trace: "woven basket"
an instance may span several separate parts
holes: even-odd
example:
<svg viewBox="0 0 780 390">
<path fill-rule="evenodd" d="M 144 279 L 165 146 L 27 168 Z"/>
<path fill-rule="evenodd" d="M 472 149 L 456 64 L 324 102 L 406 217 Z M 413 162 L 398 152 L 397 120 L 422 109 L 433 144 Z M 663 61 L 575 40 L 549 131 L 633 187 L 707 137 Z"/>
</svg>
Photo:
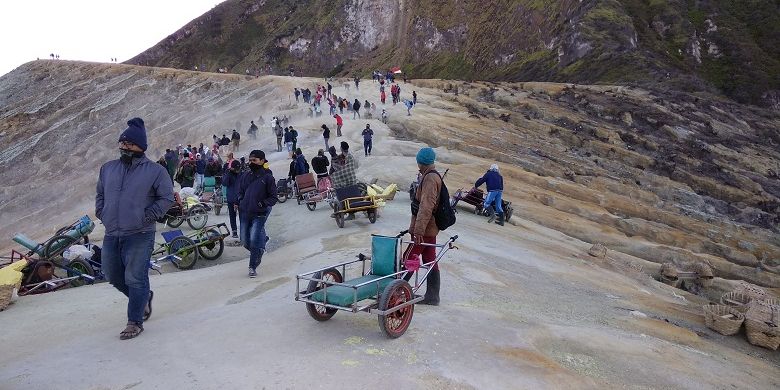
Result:
<svg viewBox="0 0 780 390">
<path fill-rule="evenodd" d="M 780 345 L 780 327 L 778 326 L 780 322 L 780 307 L 767 305 L 763 303 L 757 303 L 752 305 L 745 315 L 745 320 L 746 332 L 748 340 L 751 344 L 774 350 L 777 350 Z"/>
<path fill-rule="evenodd" d="M 738 292 L 744 294 L 748 296 L 752 299 L 764 299 L 769 297 L 765 289 L 762 288 L 744 281 L 740 281 L 737 286 L 733 291 Z"/>
<path fill-rule="evenodd" d="M 711 287 L 714 277 L 712 269 L 710 265 L 703 262 L 697 262 L 693 267 L 693 271 L 696 272 L 697 277 L 697 281 L 701 286 L 706 287 Z"/>
<path fill-rule="evenodd" d="M 734 307 L 722 305 L 704 305 L 703 307 L 706 326 L 724 335 L 733 335 L 738 333 L 745 319 L 744 315 L 735 309 Z"/>
<path fill-rule="evenodd" d="M 12 298 L 13 291 L 15 287 L 14 285 L 0 285 L 0 311 L 4 310 L 11 302 Z"/>
<path fill-rule="evenodd" d="M 748 296 L 740 292 L 733 291 L 723 295 L 720 300 L 721 304 L 733 307 L 739 312 L 744 313 L 748 310 L 748 306 L 752 299 Z"/>
</svg>

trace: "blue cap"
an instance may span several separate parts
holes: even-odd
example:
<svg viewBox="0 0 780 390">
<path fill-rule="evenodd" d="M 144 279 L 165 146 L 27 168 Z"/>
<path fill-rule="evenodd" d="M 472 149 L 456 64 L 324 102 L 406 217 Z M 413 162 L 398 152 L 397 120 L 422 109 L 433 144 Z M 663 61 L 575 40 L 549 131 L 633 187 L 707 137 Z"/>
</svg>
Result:
<svg viewBox="0 0 780 390">
<path fill-rule="evenodd" d="M 147 141 L 146 132 L 142 118 L 133 118 L 127 122 L 128 128 L 124 130 L 119 139 L 119 142 L 125 141 L 130 142 L 138 146 L 145 152 L 147 148 Z"/>
<path fill-rule="evenodd" d="M 416 156 L 416 160 L 418 164 L 425 165 L 432 165 L 434 162 L 436 157 L 435 153 L 433 149 L 429 147 L 424 148 L 420 149 Z"/>
</svg>

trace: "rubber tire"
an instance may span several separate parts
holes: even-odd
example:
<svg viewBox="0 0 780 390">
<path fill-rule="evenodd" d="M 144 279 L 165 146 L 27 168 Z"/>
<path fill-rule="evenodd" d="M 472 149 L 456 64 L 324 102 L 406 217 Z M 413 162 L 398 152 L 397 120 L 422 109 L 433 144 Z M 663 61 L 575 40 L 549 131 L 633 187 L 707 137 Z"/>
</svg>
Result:
<svg viewBox="0 0 780 390">
<path fill-rule="evenodd" d="M 315 202 L 308 202 L 306 205 L 309 210 L 311 211 L 315 211 L 317 206 L 317 203 Z"/>
<path fill-rule="evenodd" d="M 195 230 L 199 230 L 204 228 L 208 222 L 208 214 L 207 209 L 199 205 L 195 205 L 189 210 L 188 215 L 187 222 L 190 227 Z M 193 215 L 202 215 L 202 224 L 198 224 L 196 225 L 193 221 Z"/>
<path fill-rule="evenodd" d="M 68 267 L 73 269 L 81 274 L 84 274 L 90 276 L 95 276 L 95 271 L 89 262 L 80 258 L 76 258 L 78 259 L 71 260 Z M 78 287 L 89 283 L 81 278 L 73 280 L 69 282 L 72 287 Z M 68 277 L 78 276 L 75 272 L 68 270 L 67 273 Z"/>
<path fill-rule="evenodd" d="M 62 235 L 56 235 L 47 241 L 45 245 L 43 254 L 45 259 L 50 259 L 55 256 L 59 255 L 67 249 L 72 245 L 78 241 L 70 236 Z M 55 251 L 52 249 L 54 242 L 64 241 L 67 242 Z"/>
<path fill-rule="evenodd" d="M 338 310 L 331 308 L 326 308 L 323 313 L 317 311 L 317 308 L 323 306 L 310 303 L 306 303 L 306 308 L 309 315 L 314 319 L 321 322 L 326 321 L 333 317 Z M 333 276 L 333 281 L 339 283 L 343 283 L 343 278 L 339 271 L 333 267 L 315 275 L 315 278 L 321 279 L 325 279 L 321 274 L 329 275 Z M 307 287 L 306 293 L 311 293 L 322 288 L 320 283 L 314 281 L 310 281 Z"/>
<path fill-rule="evenodd" d="M 171 261 L 177 269 L 189 269 L 193 268 L 199 256 L 198 251 L 193 240 L 185 236 L 180 236 L 173 239 L 168 245 L 168 254 L 170 255 L 175 254 L 182 259 L 177 261 Z M 188 249 L 182 249 L 184 248 L 190 248 Z"/>
<path fill-rule="evenodd" d="M 375 210 L 371 210 L 366 214 L 368 214 L 368 218 L 370 222 L 372 224 L 376 222 L 377 218 L 377 213 Z"/>
<path fill-rule="evenodd" d="M 513 207 L 509 206 L 508 205 L 504 211 L 505 213 L 505 222 L 508 222 L 512 216 L 513 214 Z"/>
<path fill-rule="evenodd" d="M 279 203 L 285 203 L 288 198 L 287 194 L 282 193 L 278 193 L 277 195 L 277 199 Z"/>
<path fill-rule="evenodd" d="M 398 311 L 385 315 L 378 315 L 378 320 L 380 328 L 388 338 L 397 338 L 404 334 L 411 322 L 414 311 L 414 305 L 411 305 Z M 387 285 L 383 291 L 379 301 L 379 310 L 385 310 L 396 305 L 413 299 L 414 295 L 411 287 L 408 282 L 402 279 L 397 279 Z M 394 328 L 388 325 L 388 321 L 400 318 L 401 322 Z M 395 296 L 399 294 L 405 295 L 403 302 L 398 302 Z"/>
<path fill-rule="evenodd" d="M 220 238 L 216 241 L 211 243 L 198 245 L 197 249 L 200 256 L 207 260 L 216 260 L 223 254 L 225 245 L 224 240 L 221 236 L 220 232 L 216 229 L 210 229 L 199 235 L 199 239 L 204 239 L 211 234 L 215 236 Z M 218 249 L 215 255 L 207 254 L 206 250 L 208 245 L 216 246 Z"/>
<path fill-rule="evenodd" d="M 214 207 L 215 213 L 215 215 L 219 216 L 221 211 L 222 206 L 220 205 Z"/>
<path fill-rule="evenodd" d="M 171 227 L 172 228 L 176 228 L 180 226 L 184 223 L 184 218 L 180 216 L 181 217 L 168 217 L 166 222 L 167 226 Z"/>
<path fill-rule="evenodd" d="M 345 218 L 343 213 L 337 213 L 335 216 L 336 222 L 338 227 L 340 228 L 344 228 L 345 224 Z"/>
</svg>

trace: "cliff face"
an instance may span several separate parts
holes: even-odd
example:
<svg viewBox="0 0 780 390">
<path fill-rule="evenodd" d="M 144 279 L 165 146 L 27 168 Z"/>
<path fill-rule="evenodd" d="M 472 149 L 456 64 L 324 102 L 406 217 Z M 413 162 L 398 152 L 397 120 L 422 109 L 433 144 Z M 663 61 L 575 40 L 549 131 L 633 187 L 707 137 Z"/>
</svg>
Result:
<svg viewBox="0 0 780 390">
<path fill-rule="evenodd" d="M 560 81 L 584 83 L 628 83 L 687 90 L 718 90 L 739 101 L 780 108 L 780 50 L 775 43 L 780 39 L 780 10 L 775 0 L 732 1 L 728 0 L 564 0 L 550 1 L 528 0 L 407 0 L 403 1 L 327 0 L 227 0 L 127 63 L 192 69 L 196 66 L 213 71 L 223 67 L 232 73 L 252 72 L 286 74 L 291 70 L 304 75 L 347 75 L 400 66 L 413 77 L 523 81 Z"/>
</svg>

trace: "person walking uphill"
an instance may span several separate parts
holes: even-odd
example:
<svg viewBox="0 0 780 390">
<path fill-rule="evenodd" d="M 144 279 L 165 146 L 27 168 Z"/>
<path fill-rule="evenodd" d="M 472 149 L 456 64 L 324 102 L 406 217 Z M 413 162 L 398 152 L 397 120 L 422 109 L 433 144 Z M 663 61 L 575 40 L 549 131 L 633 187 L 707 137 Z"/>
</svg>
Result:
<svg viewBox="0 0 780 390">
<path fill-rule="evenodd" d="M 236 153 L 239 149 L 240 139 L 240 135 L 237 130 L 234 129 L 231 137 L 232 143 L 232 151 Z"/>
<path fill-rule="evenodd" d="M 151 316 L 153 293 L 150 289 L 148 273 L 149 261 L 154 245 L 156 221 L 164 216 L 174 202 L 173 186 L 166 169 L 150 160 L 144 154 L 147 148 L 147 139 L 143 119 L 134 118 L 127 122 L 128 127 L 122 133 L 119 139 L 120 158 L 106 163 L 101 167 L 96 188 L 95 213 L 106 228 L 101 258 L 103 271 L 111 285 L 128 297 L 127 313 L 128 321 L 126 327 L 119 335 L 122 340 L 134 338 L 144 331 L 143 322 Z"/>
<path fill-rule="evenodd" d="M 474 187 L 478 189 L 484 182 L 488 193 L 484 201 L 484 209 L 488 211 L 489 218 L 488 223 L 494 222 L 497 214 L 498 220 L 495 222 L 499 225 L 504 226 L 504 212 L 502 206 L 503 178 L 500 174 L 499 169 L 497 164 L 492 164 L 488 171 L 479 179 L 475 183 Z"/>
<path fill-rule="evenodd" d="M 337 114 L 335 114 L 334 117 L 336 121 L 337 129 L 337 137 L 341 137 L 342 135 L 341 129 L 342 129 L 343 124 L 343 120 L 341 116 Z"/>
<path fill-rule="evenodd" d="M 358 99 L 355 99 L 355 100 L 352 106 L 353 112 L 353 118 L 354 120 L 357 115 L 357 118 L 361 118 L 359 110 L 360 110 L 361 106 L 361 104 Z"/>
<path fill-rule="evenodd" d="M 238 233 L 236 221 L 238 204 L 238 199 L 240 179 L 240 162 L 237 160 L 232 160 L 229 164 L 227 169 L 223 174 L 222 184 L 226 189 L 225 194 L 228 207 L 230 225 L 232 233 L 232 238 L 238 238 Z"/>
<path fill-rule="evenodd" d="M 268 238 L 265 231 L 265 224 L 273 206 L 277 201 L 277 191 L 276 182 L 265 158 L 265 153 L 260 150 L 253 150 L 249 155 L 249 165 L 250 171 L 243 174 L 240 179 L 238 201 L 239 218 L 241 235 L 240 239 L 244 247 L 250 252 L 249 269 L 248 276 L 254 279 L 257 275 L 257 268 L 261 263 Z"/>
<path fill-rule="evenodd" d="M 324 139 L 325 147 L 326 150 L 329 149 L 329 143 L 330 133 L 330 129 L 326 126 L 328 125 L 323 124 L 321 127 L 323 130 L 322 134 Z"/>
<path fill-rule="evenodd" d="M 365 129 L 362 132 L 362 134 L 364 142 L 364 152 L 365 156 L 371 156 L 372 146 L 373 131 L 370 127 L 370 124 L 367 124 Z"/>
<path fill-rule="evenodd" d="M 420 176 L 420 182 L 416 190 L 411 206 L 411 219 L 409 231 L 412 235 L 414 244 L 409 247 L 404 254 L 404 259 L 408 259 L 421 254 L 423 263 L 433 262 L 436 257 L 436 248 L 432 246 L 424 246 L 418 244 L 435 244 L 439 229 L 434 214 L 437 209 L 443 180 L 434 167 L 435 153 L 431 147 L 421 149 L 416 155 L 416 159 Z M 424 300 L 419 303 L 430 305 L 439 305 L 440 273 L 437 263 L 426 278 L 427 286 Z M 408 281 L 412 276 L 411 272 L 405 277 Z"/>
</svg>

